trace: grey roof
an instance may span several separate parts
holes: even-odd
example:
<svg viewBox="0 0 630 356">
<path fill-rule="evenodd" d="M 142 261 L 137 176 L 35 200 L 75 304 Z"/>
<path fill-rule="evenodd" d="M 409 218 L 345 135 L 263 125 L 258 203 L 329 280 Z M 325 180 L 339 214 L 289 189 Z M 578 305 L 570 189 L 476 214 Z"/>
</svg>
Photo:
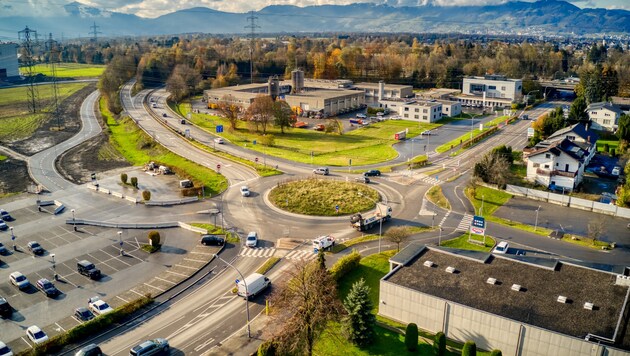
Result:
<svg viewBox="0 0 630 356">
<path fill-rule="evenodd" d="M 623 306 L 628 287 L 614 285 L 616 275 L 551 259 L 543 268 L 536 266 L 536 258 L 519 261 L 512 257 L 492 256 L 483 262 L 449 253 L 432 247 L 427 247 L 405 265 L 386 277 L 386 281 L 436 297 L 507 318 L 568 335 L 583 338 L 589 333 L 609 338 L 613 336 L 617 320 Z M 619 330 L 618 340 L 623 348 L 630 349 L 630 330 L 627 317 Z M 584 309 L 584 302 L 591 302 L 596 307 L 592 310 Z M 558 296 L 566 296 L 570 302 L 565 304 L 557 301 Z M 445 272 L 447 266 L 453 266 L 458 272 L 454 274 Z M 522 290 L 517 292 L 510 289 L 513 284 L 522 285 Z M 486 282 L 489 277 L 495 278 L 499 283 L 493 285 Z M 422 264 L 429 259 L 434 263 L 434 267 L 427 267 Z"/>
<path fill-rule="evenodd" d="M 549 152 L 559 157 L 561 153 L 565 153 L 570 157 L 578 161 L 583 161 L 587 155 L 585 150 L 577 144 L 567 138 L 563 138 L 565 139 L 555 141 L 551 141 L 547 140 L 539 142 L 534 148 L 536 149 L 530 153 L 527 157 L 532 157 L 540 154 Z"/>
<path fill-rule="evenodd" d="M 559 130 L 555 132 L 546 139 L 548 140 L 552 140 L 557 137 L 571 133 L 573 133 L 581 138 L 586 141 L 590 141 L 590 142 L 594 143 L 598 140 L 598 135 L 592 130 L 589 131 L 584 123 L 578 123 Z"/>
<path fill-rule="evenodd" d="M 607 109 L 619 114 L 623 114 L 623 111 L 616 105 L 609 102 L 600 102 L 596 103 L 592 103 L 588 106 L 586 110 L 588 111 L 602 109 Z"/>
</svg>

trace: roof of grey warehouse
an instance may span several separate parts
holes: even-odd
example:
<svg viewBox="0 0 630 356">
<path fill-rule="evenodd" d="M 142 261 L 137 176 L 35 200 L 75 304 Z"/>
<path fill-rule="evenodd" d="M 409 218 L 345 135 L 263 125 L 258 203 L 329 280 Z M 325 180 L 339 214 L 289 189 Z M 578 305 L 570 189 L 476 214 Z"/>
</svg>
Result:
<svg viewBox="0 0 630 356">
<path fill-rule="evenodd" d="M 454 253 L 445 249 L 414 246 L 401 258 L 393 257 L 390 261 L 396 263 L 405 263 L 400 269 L 385 277 L 386 281 L 433 296 L 525 323 L 565 334 L 582 338 L 589 334 L 612 338 L 629 287 L 615 285 L 616 275 L 559 261 L 538 266 L 534 262 L 521 259 L 479 253 L 475 255 Z M 627 317 L 619 330 L 618 340 L 625 348 L 630 347 L 630 330 Z M 586 301 L 594 304 L 593 311 L 583 308 Z M 523 287 L 518 292 L 511 289 L 513 283 Z M 444 270 L 450 266 L 456 269 L 457 273 L 449 273 Z M 567 297 L 568 303 L 557 302 L 559 296 Z M 496 284 L 487 283 L 488 278 L 496 278 Z M 433 267 L 425 267 L 426 260 L 434 263 Z M 416 256 L 411 258 L 415 251 Z"/>
</svg>

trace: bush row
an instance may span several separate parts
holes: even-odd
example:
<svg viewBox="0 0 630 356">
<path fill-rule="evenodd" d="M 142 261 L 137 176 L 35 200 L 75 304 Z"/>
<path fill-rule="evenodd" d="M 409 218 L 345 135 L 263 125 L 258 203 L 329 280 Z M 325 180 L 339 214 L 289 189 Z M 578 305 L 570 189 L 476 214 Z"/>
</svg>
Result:
<svg viewBox="0 0 630 356">
<path fill-rule="evenodd" d="M 359 264 L 361 259 L 361 255 L 354 249 L 351 253 L 341 258 L 331 267 L 329 271 L 334 279 L 338 281 L 350 271 L 355 268 L 357 268 Z"/>
</svg>

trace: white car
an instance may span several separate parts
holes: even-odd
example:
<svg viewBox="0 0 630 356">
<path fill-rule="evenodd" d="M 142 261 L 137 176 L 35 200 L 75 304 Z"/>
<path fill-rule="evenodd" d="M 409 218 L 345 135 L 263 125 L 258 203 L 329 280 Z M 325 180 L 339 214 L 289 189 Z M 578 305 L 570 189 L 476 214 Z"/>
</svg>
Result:
<svg viewBox="0 0 630 356">
<path fill-rule="evenodd" d="M 7 230 L 8 228 L 8 226 L 4 221 L 0 220 L 0 230 Z"/>
<path fill-rule="evenodd" d="M 32 342 L 36 344 L 40 344 L 45 342 L 49 339 L 45 332 L 44 332 L 37 326 L 34 325 L 29 327 L 28 328 L 26 332 L 27 336 Z"/>
<path fill-rule="evenodd" d="M 502 241 L 498 244 L 497 244 L 493 251 L 494 253 L 501 254 L 506 254 L 509 248 L 509 244 L 505 241 Z"/>
<path fill-rule="evenodd" d="M 214 140 L 215 143 L 220 144 L 224 144 L 224 139 L 220 137 L 216 138 Z"/>
<path fill-rule="evenodd" d="M 9 277 L 11 284 L 12 284 L 17 287 L 21 290 L 26 288 L 31 284 L 28 280 L 22 273 L 18 272 L 12 272 Z"/>
<path fill-rule="evenodd" d="M 245 245 L 248 247 L 256 247 L 257 245 L 257 233 L 255 232 L 250 232 L 247 237 Z"/>
<path fill-rule="evenodd" d="M 616 166 L 612 169 L 611 174 L 614 176 L 619 176 L 621 171 L 621 167 L 620 166 Z"/>
<path fill-rule="evenodd" d="M 0 341 L 0 356 L 13 356 L 13 352 L 11 350 L 5 343 Z"/>
<path fill-rule="evenodd" d="M 93 297 L 89 299 L 88 306 L 90 310 L 95 315 L 101 315 L 109 313 L 115 310 L 105 302 L 98 297 Z"/>
<path fill-rule="evenodd" d="M 249 197 L 250 195 L 250 191 L 248 187 L 246 186 L 242 186 L 240 189 L 241 195 L 244 197 Z"/>
</svg>

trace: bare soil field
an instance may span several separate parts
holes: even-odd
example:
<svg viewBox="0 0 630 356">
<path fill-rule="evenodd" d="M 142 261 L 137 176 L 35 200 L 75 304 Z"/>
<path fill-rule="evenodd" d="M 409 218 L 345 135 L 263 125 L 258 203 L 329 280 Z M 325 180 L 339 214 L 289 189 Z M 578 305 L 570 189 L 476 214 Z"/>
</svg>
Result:
<svg viewBox="0 0 630 356">
<path fill-rule="evenodd" d="M 33 184 L 28 173 L 26 162 L 10 158 L 6 158 L 8 159 L 0 161 L 0 195 L 10 193 L 25 192 L 30 184 Z"/>
</svg>

